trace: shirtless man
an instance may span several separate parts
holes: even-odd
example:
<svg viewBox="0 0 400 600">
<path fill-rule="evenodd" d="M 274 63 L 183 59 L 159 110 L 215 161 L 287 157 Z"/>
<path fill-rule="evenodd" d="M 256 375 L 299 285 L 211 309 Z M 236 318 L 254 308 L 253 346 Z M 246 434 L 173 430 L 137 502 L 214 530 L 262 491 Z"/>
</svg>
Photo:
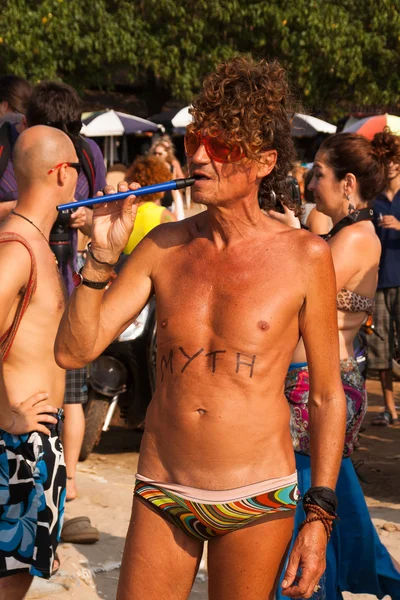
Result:
<svg viewBox="0 0 400 600">
<path fill-rule="evenodd" d="M 66 474 L 62 448 L 59 438 L 66 373 L 54 361 L 54 343 L 58 326 L 65 304 L 64 293 L 58 273 L 55 257 L 48 244 L 50 230 L 57 216 L 56 204 L 73 200 L 79 165 L 73 145 L 63 132 L 50 127 L 35 126 L 20 135 L 14 149 L 14 167 L 18 185 L 19 197 L 14 211 L 0 226 L 0 269 L 2 280 L 0 288 L 0 324 L 2 361 L 0 372 L 0 459 L 1 463 L 0 528 L 0 600 L 19 600 L 25 596 L 34 575 L 49 578 L 52 572 L 54 557 L 59 538 L 65 494 Z M 36 265 L 37 278 L 30 301 L 16 331 L 9 329 L 15 321 L 17 308 L 30 287 L 31 270 Z"/>
<path fill-rule="evenodd" d="M 307 232 L 291 229 L 267 217 L 259 208 L 258 193 L 278 189 L 289 169 L 292 153 L 285 75 L 279 65 L 239 58 L 222 65 L 205 80 L 202 92 L 193 107 L 193 121 L 185 140 L 190 175 L 194 175 L 193 201 L 206 205 L 208 210 L 184 221 L 158 226 L 135 248 L 116 281 L 104 291 L 115 263 L 130 234 L 136 211 L 134 198 L 96 208 L 93 225 L 92 252 L 81 274 L 87 282 L 73 293 L 61 323 L 56 343 L 56 361 L 65 368 L 77 368 L 95 359 L 114 338 L 135 319 L 154 291 L 157 299 L 158 333 L 157 388 L 148 410 L 139 463 L 131 521 L 126 541 L 117 600 L 143 600 L 159 598 L 183 600 L 188 597 L 202 554 L 204 539 L 208 542 L 209 600 L 272 600 L 290 541 L 296 497 L 296 473 L 289 427 L 289 410 L 284 394 L 284 378 L 300 334 L 305 341 L 312 378 L 312 428 L 313 486 L 335 487 L 344 439 L 345 403 L 340 377 L 335 301 L 336 290 L 331 255 L 326 243 Z M 322 520 L 307 523 L 297 538 L 285 575 L 285 594 L 293 598 L 310 597 L 324 569 L 327 535 Z"/>
</svg>

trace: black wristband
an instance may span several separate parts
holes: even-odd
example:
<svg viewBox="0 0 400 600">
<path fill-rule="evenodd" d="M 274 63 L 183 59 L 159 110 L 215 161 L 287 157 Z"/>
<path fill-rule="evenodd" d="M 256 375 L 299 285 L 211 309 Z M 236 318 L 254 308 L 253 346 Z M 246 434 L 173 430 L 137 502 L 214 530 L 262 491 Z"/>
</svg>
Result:
<svg viewBox="0 0 400 600">
<path fill-rule="evenodd" d="M 109 285 L 110 281 L 109 279 L 103 282 L 93 281 L 85 279 L 82 274 L 83 266 L 79 272 L 73 272 L 72 276 L 72 280 L 75 287 L 79 287 L 83 285 L 92 289 L 101 290 L 105 289 Z"/>
<path fill-rule="evenodd" d="M 336 515 L 338 504 L 338 500 L 335 491 L 328 487 L 321 486 L 310 488 L 305 494 L 302 501 L 303 508 L 305 504 L 310 504 L 318 506 L 328 513 L 332 515 Z"/>
<path fill-rule="evenodd" d="M 99 290 L 105 289 L 109 284 L 109 280 L 105 282 L 94 282 L 83 278 L 82 281 L 82 285 L 83 285 L 92 289 Z"/>
<path fill-rule="evenodd" d="M 103 265 L 113 268 L 118 264 L 119 260 L 119 259 L 114 263 L 109 263 L 105 261 L 101 261 L 96 258 L 92 250 L 92 244 L 90 241 L 87 245 L 87 250 L 89 254 L 94 261 L 95 262 L 101 265 Z"/>
</svg>

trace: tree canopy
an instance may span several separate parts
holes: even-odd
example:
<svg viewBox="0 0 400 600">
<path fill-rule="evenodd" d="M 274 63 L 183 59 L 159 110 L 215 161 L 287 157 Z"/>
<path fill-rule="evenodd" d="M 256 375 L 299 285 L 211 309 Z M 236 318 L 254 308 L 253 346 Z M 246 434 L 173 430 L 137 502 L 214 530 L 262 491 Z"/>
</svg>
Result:
<svg viewBox="0 0 400 600">
<path fill-rule="evenodd" d="M 14 72 L 34 82 L 44 79 L 60 78 L 81 89 L 85 87 L 107 87 L 118 81 L 139 81 L 145 94 L 149 113 L 158 111 L 164 102 L 171 98 L 189 102 L 200 88 L 202 79 L 217 63 L 238 53 L 251 53 L 254 57 L 280 60 L 287 68 L 290 81 L 303 105 L 310 110 L 322 110 L 336 116 L 353 104 L 384 105 L 398 102 L 400 91 L 400 0 L 383 0 L 379 2 L 346 0 L 250 0 L 9 0 L 2 0 L 3 7 L 0 13 L 0 72 Z"/>
</svg>

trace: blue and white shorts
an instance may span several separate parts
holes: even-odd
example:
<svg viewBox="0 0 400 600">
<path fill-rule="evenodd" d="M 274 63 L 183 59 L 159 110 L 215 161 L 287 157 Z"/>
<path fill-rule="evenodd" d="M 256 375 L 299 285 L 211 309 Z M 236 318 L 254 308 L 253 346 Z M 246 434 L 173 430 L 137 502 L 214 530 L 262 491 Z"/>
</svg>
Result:
<svg viewBox="0 0 400 600">
<path fill-rule="evenodd" d="M 62 446 L 59 436 L 63 411 L 59 411 L 59 422 L 49 436 L 38 432 L 17 436 L 0 430 L 0 578 L 28 571 L 32 575 L 46 578 L 50 578 L 56 550 L 60 537 L 63 519 L 66 489 L 66 471 Z"/>
</svg>

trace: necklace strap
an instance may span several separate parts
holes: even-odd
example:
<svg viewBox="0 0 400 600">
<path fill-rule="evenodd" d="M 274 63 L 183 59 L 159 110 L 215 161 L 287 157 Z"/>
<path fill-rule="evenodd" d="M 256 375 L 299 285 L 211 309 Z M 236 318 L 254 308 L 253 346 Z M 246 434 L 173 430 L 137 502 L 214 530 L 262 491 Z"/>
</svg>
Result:
<svg viewBox="0 0 400 600">
<path fill-rule="evenodd" d="M 32 225 L 42 236 L 46 241 L 49 245 L 49 241 L 43 233 L 39 228 L 32 220 L 25 216 L 17 212 L 13 209 L 12 208 L 11 213 L 14 215 L 23 219 Z"/>
</svg>

